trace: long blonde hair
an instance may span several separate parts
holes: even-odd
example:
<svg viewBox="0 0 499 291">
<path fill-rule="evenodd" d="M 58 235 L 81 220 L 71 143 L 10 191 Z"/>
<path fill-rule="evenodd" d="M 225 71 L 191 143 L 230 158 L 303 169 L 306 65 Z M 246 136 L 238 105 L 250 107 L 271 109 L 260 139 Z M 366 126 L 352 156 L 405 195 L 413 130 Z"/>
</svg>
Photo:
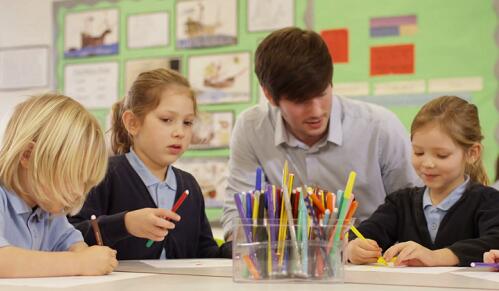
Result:
<svg viewBox="0 0 499 291">
<path fill-rule="evenodd" d="M 75 213 L 81 208 L 88 192 L 103 179 L 107 165 L 107 156 L 103 133 L 97 120 L 80 104 L 69 97 L 57 94 L 47 94 L 39 96 L 35 96 L 17 105 L 13 114 L 7 125 L 2 146 L 0 150 L 0 182 L 11 191 L 27 193 L 38 203 L 48 205 L 57 202 L 64 208 L 64 213 Z M 32 193 L 20 182 L 19 171 L 21 158 L 30 143 L 34 145 L 32 149 L 28 163 L 27 178 L 31 187 Z M 51 193 L 49 198 L 46 193 Z"/>
<path fill-rule="evenodd" d="M 162 92 L 165 90 L 177 87 L 188 91 L 189 98 L 193 101 L 195 113 L 197 108 L 195 95 L 187 79 L 175 71 L 168 69 L 161 68 L 144 72 L 140 74 L 134 82 L 127 96 L 122 100 L 117 102 L 113 105 L 112 112 L 111 143 L 111 147 L 114 154 L 123 154 L 129 152 L 130 148 L 133 144 L 133 140 L 124 126 L 122 119 L 123 113 L 127 110 L 129 110 L 142 121 L 148 112 L 153 110 L 159 105 Z"/>
<path fill-rule="evenodd" d="M 480 125 L 478 110 L 476 106 L 456 96 L 441 96 L 425 104 L 416 115 L 411 127 L 411 139 L 415 132 L 426 125 L 432 123 L 436 123 L 458 145 L 466 152 L 475 144 L 481 144 L 483 137 Z M 489 180 L 484 167 L 481 155 L 474 163 L 466 163 L 465 173 L 469 175 L 471 181 L 478 182 L 488 186 Z"/>
</svg>

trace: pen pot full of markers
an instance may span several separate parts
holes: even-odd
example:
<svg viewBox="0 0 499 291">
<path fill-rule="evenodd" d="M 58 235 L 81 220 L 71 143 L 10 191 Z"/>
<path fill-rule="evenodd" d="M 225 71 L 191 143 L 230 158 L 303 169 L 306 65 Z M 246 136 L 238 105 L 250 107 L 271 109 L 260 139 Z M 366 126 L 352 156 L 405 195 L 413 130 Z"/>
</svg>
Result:
<svg viewBox="0 0 499 291">
<path fill-rule="evenodd" d="M 344 278 L 344 265 L 346 261 L 346 256 L 345 252 L 348 239 L 347 235 L 350 225 L 354 223 L 354 218 L 348 220 L 330 219 L 326 222 L 318 218 L 303 215 L 295 219 L 267 219 L 240 218 L 234 223 L 233 236 L 233 278 L 235 282 L 309 282 L 320 283 L 343 282 Z"/>
</svg>

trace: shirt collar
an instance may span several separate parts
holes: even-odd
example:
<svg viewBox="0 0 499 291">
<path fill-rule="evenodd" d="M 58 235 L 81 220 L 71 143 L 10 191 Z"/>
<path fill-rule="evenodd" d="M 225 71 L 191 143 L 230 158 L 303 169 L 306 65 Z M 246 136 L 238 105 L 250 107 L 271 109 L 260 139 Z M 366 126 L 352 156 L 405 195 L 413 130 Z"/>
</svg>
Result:
<svg viewBox="0 0 499 291">
<path fill-rule="evenodd" d="M 465 181 L 457 187 L 442 201 L 437 205 L 435 207 L 439 209 L 444 211 L 448 211 L 462 196 L 470 180 L 469 176 L 466 176 Z M 425 190 L 423 196 L 423 207 L 424 209 L 432 205 L 431 199 L 429 193 L 429 188 L 425 186 Z"/>
<path fill-rule="evenodd" d="M 332 95 L 332 106 L 328 129 L 327 141 L 334 143 L 338 145 L 342 145 L 343 134 L 342 129 L 342 110 L 341 103 L 338 96 Z M 302 147 L 303 143 L 287 131 L 285 123 L 283 119 L 280 111 L 277 106 L 274 106 L 269 103 L 268 105 L 272 115 L 275 116 L 276 121 L 275 126 L 274 145 L 278 146 L 285 143 L 293 147 L 299 146 Z M 321 140 L 317 145 L 322 146 L 323 142 Z"/>
<path fill-rule="evenodd" d="M 6 192 L 6 196 L 13 208 L 16 214 L 21 215 L 25 214 L 29 214 L 31 215 L 32 213 L 40 220 L 47 216 L 49 216 L 49 213 L 42 209 L 43 208 L 37 207 L 33 212 L 33 209 L 19 196 L 15 193 L 11 191 L 6 190 L 3 186 L 2 190 Z"/>
<path fill-rule="evenodd" d="M 148 187 L 164 182 L 170 189 L 176 190 L 176 181 L 174 173 L 172 167 L 169 165 L 167 169 L 166 181 L 161 181 L 155 176 L 151 172 L 145 165 L 132 148 L 130 148 L 130 152 L 126 153 L 125 155 L 132 167 L 135 171 L 140 177 L 146 187 Z"/>
<path fill-rule="evenodd" d="M 33 211 L 31 207 L 29 207 L 25 201 L 21 199 L 21 197 L 17 195 L 17 194 L 2 187 L 3 188 L 2 190 L 6 192 L 6 196 L 13 208 L 17 215 L 18 214 L 23 214 L 30 213 Z"/>
</svg>

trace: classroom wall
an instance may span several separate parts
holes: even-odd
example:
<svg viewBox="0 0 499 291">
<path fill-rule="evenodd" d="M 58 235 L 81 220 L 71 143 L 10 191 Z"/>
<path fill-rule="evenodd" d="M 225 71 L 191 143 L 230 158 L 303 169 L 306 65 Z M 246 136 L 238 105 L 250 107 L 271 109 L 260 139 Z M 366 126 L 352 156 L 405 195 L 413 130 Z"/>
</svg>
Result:
<svg viewBox="0 0 499 291">
<path fill-rule="evenodd" d="M 50 47 L 51 59 L 49 63 L 53 63 L 54 31 L 53 3 L 64 1 L 44 0 L 0 0 L 0 49 L 23 46 L 44 45 Z M 486 161 L 489 172 L 493 177 L 492 165 L 497 151 L 497 142 L 499 138 L 499 128 L 497 124 L 498 116 L 493 113 L 499 106 L 499 97 L 495 98 L 495 105 L 492 96 L 496 91 L 494 82 L 487 82 L 487 92 L 478 98 L 479 105 L 488 110 L 490 114 L 482 115 L 482 124 L 486 132 Z M 350 22 L 365 23 L 359 20 L 359 13 L 372 9 L 364 9 L 355 13 L 340 13 L 342 8 L 351 9 L 345 5 L 335 7 L 336 12 L 343 17 L 330 17 L 335 14 L 329 9 L 322 9 L 333 2 L 325 0 L 315 0 L 315 17 L 314 26 L 316 30 L 347 27 L 351 28 Z M 13 106 L 30 95 L 54 89 L 56 83 L 51 72 L 48 87 L 40 88 L 25 90 L 0 91 L 0 136 L 2 135 L 6 117 Z M 499 5 L 497 0 L 488 0 L 474 6 L 478 16 L 485 17 L 485 12 L 488 18 L 493 11 L 497 13 Z M 335 82 L 350 81 L 355 78 L 349 78 L 355 70 L 349 70 L 347 65 L 336 64 Z M 394 8 L 393 2 L 383 0 L 384 5 L 372 3 L 368 5 L 377 5 L 379 10 L 384 10 L 388 7 L 394 11 L 402 13 L 414 13 L 414 9 L 407 9 L 401 4 Z M 489 25 L 485 29 L 489 37 L 481 37 L 480 43 L 486 43 L 490 53 L 491 41 L 496 34 L 495 42 L 499 43 L 496 28 Z M 304 26 L 302 15 L 305 3 L 310 1 L 296 0 L 297 6 L 296 17 L 298 26 Z M 417 109 L 415 105 L 408 114 L 399 114 L 406 125 L 410 123 L 410 119 Z M 420 1 L 421 11 L 425 11 L 423 6 L 432 6 L 433 1 Z M 460 0 L 455 2 L 455 6 L 470 5 L 467 0 Z M 355 45 L 351 47 L 353 57 L 362 46 Z M 258 84 L 252 84 L 252 94 L 257 96 Z M 360 5 L 363 1 L 343 2 L 353 6 Z M 467 50 L 473 52 L 473 48 L 481 47 L 475 43 L 469 45 Z M 435 72 L 435 62 L 428 62 L 431 64 L 430 71 Z M 219 155 L 223 156 L 227 155 L 227 150 L 220 150 Z M 259 34 L 251 40 L 260 39 L 265 34 Z M 451 62 L 450 57 L 453 53 L 446 54 L 445 58 Z M 352 42 L 359 41 L 353 33 Z M 439 13 L 435 16 L 436 20 L 444 14 Z M 480 58 L 481 54 L 476 50 L 475 56 Z M 496 64 L 496 78 L 499 71 Z M 479 31 L 484 32 L 483 27 L 479 27 Z M 469 25 L 480 22 L 471 21 Z M 442 69 L 449 66 L 441 64 Z M 461 30 L 460 36 L 467 31 Z M 445 15 L 451 17 L 448 10 Z M 240 25 L 245 25 L 245 21 L 241 21 Z M 36 25 L 31 24 L 36 18 Z M 360 23 L 352 28 L 360 27 Z M 443 7 L 440 11 L 447 11 Z M 112 4 L 116 1 L 107 1 Z M 335 3 L 341 3 L 342 1 L 335 1 Z M 389 77 L 395 80 L 397 77 Z M 244 11 L 243 5 L 240 10 Z M 497 54 L 493 54 L 495 59 Z M 242 32 L 246 33 L 243 28 Z"/>
<path fill-rule="evenodd" d="M 52 11 L 52 4 L 55 0 L 18 0 L 14 1 L 8 0 L 0 0 L 0 49 L 23 46 L 45 45 L 52 49 L 53 38 L 52 29 L 53 24 Z M 0 138 L 3 134 L 3 130 L 6 122 L 9 116 L 9 113 L 16 104 L 22 101 L 28 96 L 54 89 L 52 73 L 49 78 L 49 86 L 44 88 L 37 88 L 25 90 L 18 90 L 0 91 Z M 36 25 L 33 24 L 36 18 Z"/>
</svg>

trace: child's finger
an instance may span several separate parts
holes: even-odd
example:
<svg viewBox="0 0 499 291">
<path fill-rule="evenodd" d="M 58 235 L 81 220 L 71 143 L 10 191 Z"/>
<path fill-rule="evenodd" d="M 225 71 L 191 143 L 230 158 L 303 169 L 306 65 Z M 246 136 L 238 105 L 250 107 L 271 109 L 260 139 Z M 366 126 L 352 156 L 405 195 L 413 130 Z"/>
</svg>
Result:
<svg viewBox="0 0 499 291">
<path fill-rule="evenodd" d="M 414 252 L 416 249 L 416 247 L 414 245 L 406 244 L 403 249 L 401 249 L 394 264 L 397 266 L 402 265 L 403 265 L 405 261 L 408 261 L 415 258 L 414 253 Z"/>
<path fill-rule="evenodd" d="M 364 259 L 362 260 L 373 259 L 375 263 L 377 259 L 381 254 L 382 253 L 378 250 L 367 250 L 362 248 L 358 248 L 357 251 L 357 255 L 358 257 Z"/>
<path fill-rule="evenodd" d="M 370 239 L 366 239 L 365 242 L 367 243 L 365 249 L 374 250 L 379 250 L 379 251 L 381 250 L 376 241 Z"/>
<path fill-rule="evenodd" d="M 158 217 L 155 218 L 153 225 L 159 228 L 166 230 L 170 229 L 174 229 L 175 228 L 175 224 L 172 222 L 168 220 Z"/>
<path fill-rule="evenodd" d="M 393 257 L 397 256 L 401 250 L 405 247 L 405 243 L 399 243 L 392 246 L 386 250 L 383 257 L 387 262 L 391 261 Z"/>
<path fill-rule="evenodd" d="M 175 221 L 179 221 L 180 220 L 180 216 L 174 212 L 170 211 L 172 210 L 161 209 L 163 208 L 158 208 L 154 210 L 154 215 L 166 219 Z"/>
</svg>

